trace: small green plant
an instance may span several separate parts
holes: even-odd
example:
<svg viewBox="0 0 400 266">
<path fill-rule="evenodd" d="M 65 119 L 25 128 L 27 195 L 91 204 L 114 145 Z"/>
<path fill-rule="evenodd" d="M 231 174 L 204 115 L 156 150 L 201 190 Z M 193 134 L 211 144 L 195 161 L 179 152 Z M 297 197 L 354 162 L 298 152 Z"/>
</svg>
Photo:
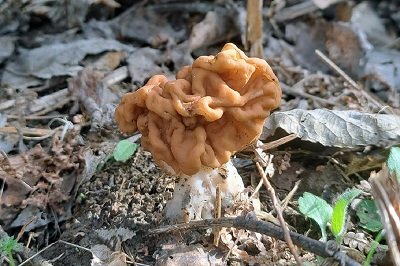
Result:
<svg viewBox="0 0 400 266">
<path fill-rule="evenodd" d="M 127 139 L 119 141 L 119 142 L 116 146 L 113 153 L 113 156 L 116 161 L 119 161 L 124 162 L 128 160 L 134 154 L 137 149 L 138 145 L 135 143 L 134 143 Z"/>
<path fill-rule="evenodd" d="M 383 228 L 382 221 L 381 223 L 379 211 L 376 205 L 374 200 L 368 199 L 364 199 L 357 205 L 356 210 L 356 214 L 360 221 L 359 220 L 359 225 L 365 229 L 366 229 L 372 232 L 378 232 L 382 230 Z"/>
<path fill-rule="evenodd" d="M 348 216 L 347 213 L 348 207 L 353 200 L 362 192 L 358 189 L 350 189 L 341 194 L 338 198 L 333 207 L 330 205 L 323 199 L 310 193 L 306 192 L 298 199 L 300 212 L 307 217 L 313 219 L 319 226 L 321 230 L 322 235 L 322 239 L 325 243 L 327 240 L 326 228 L 330 222 L 330 227 L 331 231 L 338 243 L 342 242 L 342 238 L 346 231 L 346 224 Z"/>
<path fill-rule="evenodd" d="M 128 139 L 126 139 L 118 142 L 114 149 L 112 153 L 107 155 L 98 165 L 96 171 L 101 171 L 106 164 L 112 159 L 119 162 L 125 162 L 129 159 L 130 159 L 132 155 L 136 152 L 138 145 Z"/>
<path fill-rule="evenodd" d="M 371 246 L 366 259 L 363 265 L 366 266 L 372 265 L 371 264 L 371 262 L 373 258 L 373 256 L 377 247 L 378 247 L 380 241 L 383 239 L 384 235 L 384 230 L 381 230 L 376 237 L 371 245 Z"/>
<path fill-rule="evenodd" d="M 300 210 L 302 214 L 309 218 L 313 219 L 319 226 L 322 234 L 322 239 L 325 243 L 327 240 L 326 226 L 330 221 L 332 217 L 333 209 L 325 200 L 308 192 L 305 192 L 302 197 L 300 197 L 298 201 Z"/>
<path fill-rule="evenodd" d="M 10 265 L 11 266 L 16 266 L 15 261 L 13 257 L 13 253 L 17 248 L 20 245 L 14 237 L 6 237 L 0 240 L 0 251 L 4 256 L 8 258 Z"/>
<path fill-rule="evenodd" d="M 341 243 L 342 238 L 346 231 L 346 223 L 348 218 L 347 211 L 350 204 L 355 198 L 361 194 L 361 190 L 357 189 L 352 189 L 347 191 L 340 195 L 335 204 L 333 210 L 332 218 L 331 223 L 331 231 L 335 237 L 338 243 Z"/>
</svg>

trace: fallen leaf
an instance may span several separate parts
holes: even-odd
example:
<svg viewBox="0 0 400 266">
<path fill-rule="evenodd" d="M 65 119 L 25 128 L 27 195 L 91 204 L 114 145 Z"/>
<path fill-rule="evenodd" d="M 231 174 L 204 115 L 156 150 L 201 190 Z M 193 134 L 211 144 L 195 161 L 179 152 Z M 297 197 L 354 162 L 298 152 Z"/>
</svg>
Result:
<svg viewBox="0 0 400 266">
<path fill-rule="evenodd" d="M 371 6 L 371 3 L 367 1 L 363 1 L 353 7 L 350 26 L 358 32 L 362 32 L 362 34 L 366 35 L 367 39 L 372 45 L 377 47 L 381 47 L 390 43 L 395 39 L 391 38 L 387 31 L 386 32 L 387 27 L 385 24 L 384 19 L 379 17 L 377 13 L 377 9 Z"/>
<path fill-rule="evenodd" d="M 343 240 L 344 244 L 348 245 L 349 247 L 353 249 L 357 249 L 361 251 L 366 253 L 369 251 L 370 245 L 368 240 L 364 233 L 360 232 L 357 233 L 353 232 L 348 232 L 344 235 Z"/>
<path fill-rule="evenodd" d="M 178 31 L 174 30 L 169 22 L 165 18 L 164 14 L 155 12 L 150 9 L 134 6 L 127 10 L 119 16 L 115 18 L 108 23 L 108 27 L 110 27 L 115 35 L 114 37 L 118 36 L 124 38 L 138 41 L 149 44 L 153 47 L 157 47 L 164 43 L 171 42 L 178 43 L 185 38 L 185 30 Z M 108 28 L 103 23 L 102 28 Z"/>
<path fill-rule="evenodd" d="M 164 63 L 162 57 L 162 53 L 158 50 L 148 47 L 140 48 L 132 53 L 130 55 L 127 59 L 129 73 L 134 84 L 139 83 L 141 87 L 145 82 L 145 81 L 152 76 L 158 74 L 164 74 L 165 70 L 160 67 Z"/>
<path fill-rule="evenodd" d="M 286 112 L 274 112 L 267 120 L 261 138 L 265 140 L 268 136 L 273 135 L 277 128 L 281 128 L 289 134 L 296 134 L 300 139 L 313 142 L 317 142 L 325 146 L 346 147 L 354 147 L 370 145 L 379 145 L 389 140 L 400 139 L 400 116 L 384 114 L 372 114 L 349 110 L 345 111 L 339 111 L 323 109 L 307 110 L 294 109 Z"/>
<path fill-rule="evenodd" d="M 2 37 L 0 37 L 0 64 L 1 64 L 14 52 L 15 44 L 14 46 L 15 39 L 14 37 L 4 36 Z"/>
<path fill-rule="evenodd" d="M 65 15 L 68 14 L 68 20 L 67 20 L 69 28 L 75 27 L 81 25 L 84 21 L 86 17 L 90 5 L 90 1 L 86 0 L 70 0 L 66 6 L 65 3 L 59 1 L 45 0 L 46 1 L 38 0 L 30 1 L 23 6 L 24 12 L 29 12 L 35 15 L 49 18 L 53 23 L 54 26 L 64 26 L 66 22 Z"/>
<path fill-rule="evenodd" d="M 176 266 L 183 265 L 200 266 L 204 266 L 208 265 L 210 266 L 225 265 L 223 262 L 223 254 L 217 250 L 209 250 L 199 244 L 186 246 L 185 245 L 174 247 L 171 249 L 164 249 L 158 252 L 158 256 L 155 263 L 156 266 Z"/>
<path fill-rule="evenodd" d="M 389 87 L 391 89 L 396 90 L 400 93 L 400 74 L 397 72 L 400 67 L 400 52 L 395 50 L 383 49 L 374 49 L 366 53 L 364 61 L 365 61 L 364 67 L 362 73 L 362 77 L 367 80 L 375 82 L 378 82 L 384 86 L 375 85 L 373 90 L 379 91 L 385 89 L 385 87 Z"/>
<path fill-rule="evenodd" d="M 24 209 L 20 212 L 15 220 L 11 223 L 10 227 L 13 228 L 25 226 L 24 229 L 25 232 L 28 232 L 36 228 L 44 226 L 51 222 L 51 219 L 48 218 L 48 214 L 42 211 L 37 207 L 33 206 L 28 206 L 28 207 Z"/>
<path fill-rule="evenodd" d="M 116 229 L 101 229 L 95 230 L 99 237 L 100 238 L 104 241 L 110 241 L 113 237 L 117 236 L 120 240 L 122 242 L 123 242 L 132 238 L 137 235 L 136 234 L 136 233 L 131 230 L 127 228 L 120 227 Z"/>
<path fill-rule="evenodd" d="M 56 133 L 53 137 L 50 148 L 45 149 L 38 145 L 22 154 L 9 156 L 7 161 L 2 160 L 0 170 L 0 180 L 6 184 L 1 199 L 0 212 L 3 222 L 2 227 L 7 228 L 24 224 L 29 220 L 29 217 L 37 217 L 37 222 L 33 221 L 28 228 L 32 229 L 50 222 L 54 222 L 56 216 L 58 221 L 63 221 L 71 217 L 71 208 L 75 198 L 76 192 L 80 184 L 77 179 L 83 168 L 83 151 L 79 141 L 79 127 L 72 129 L 66 135 L 62 141 L 60 137 L 61 132 Z M 20 212 L 19 217 L 14 216 Z M 51 216 L 47 215 L 51 212 Z"/>
<path fill-rule="evenodd" d="M 131 52 L 134 50 L 131 46 L 125 45 L 115 40 L 96 38 L 84 39 L 74 41 L 67 43 L 59 43 L 41 46 L 41 47 L 30 50 L 21 50 L 17 59 L 7 64 L 2 80 L 2 85 L 8 85 L 17 88 L 20 81 L 17 77 L 22 76 L 23 81 L 27 77 L 33 76 L 34 78 L 48 79 L 54 76 L 72 76 L 77 74 L 83 68 L 79 64 L 82 59 L 87 55 L 101 53 L 105 51 L 124 51 Z"/>
<path fill-rule="evenodd" d="M 380 219 L 380 215 L 378 211 L 377 207 L 374 201 L 369 199 L 364 199 L 357 205 L 356 209 L 356 213 L 360 221 L 360 225 L 364 228 L 368 229 L 372 232 L 376 232 L 380 231 L 383 227 L 383 226 Z"/>
<path fill-rule="evenodd" d="M 360 70 L 360 60 L 363 56 L 363 52 L 358 35 L 349 25 L 336 22 L 330 22 L 320 18 L 308 20 L 310 22 L 297 22 L 286 25 L 286 38 L 294 43 L 294 50 L 291 54 L 295 62 L 305 68 L 315 72 L 320 71 L 327 73 L 331 70 L 329 66 L 316 55 L 315 50 L 318 49 L 324 53 L 344 71 L 351 76 L 356 76 Z"/>
<path fill-rule="evenodd" d="M 371 187 L 372 194 L 376 202 L 385 231 L 386 239 L 392 256 L 393 265 L 400 266 L 400 204 L 400 188 L 399 181 L 395 173 L 391 173 L 385 163 L 382 168 L 379 172 L 371 172 L 369 180 Z"/>
<path fill-rule="evenodd" d="M 216 11 L 211 11 L 207 13 L 204 19 L 193 27 L 189 40 L 190 44 L 190 48 L 192 51 L 201 47 L 208 46 L 219 42 L 225 40 L 229 39 L 239 34 L 239 30 L 236 28 L 235 24 L 232 20 L 233 17 L 232 14 L 234 10 L 229 10 L 228 13 L 226 9 L 221 10 L 217 9 Z"/>
<path fill-rule="evenodd" d="M 91 261 L 91 266 L 125 266 L 126 264 L 126 255 L 120 251 L 113 251 L 105 245 L 95 245 L 91 247 L 91 249 L 93 258 Z"/>
</svg>

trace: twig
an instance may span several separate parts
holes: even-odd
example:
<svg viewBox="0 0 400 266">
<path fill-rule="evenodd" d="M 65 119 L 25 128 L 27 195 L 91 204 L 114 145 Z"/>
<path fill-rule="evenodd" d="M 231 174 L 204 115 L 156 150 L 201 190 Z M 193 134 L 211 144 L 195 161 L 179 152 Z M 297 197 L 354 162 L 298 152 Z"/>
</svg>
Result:
<svg viewBox="0 0 400 266">
<path fill-rule="evenodd" d="M 288 194 L 282 202 L 282 208 L 283 210 L 286 209 L 287 206 L 289 202 L 292 198 L 297 190 L 301 181 L 302 180 L 297 180 L 299 181 L 296 181 L 294 186 L 293 188 Z"/>
<path fill-rule="evenodd" d="M 286 136 L 274 141 L 261 145 L 260 148 L 265 151 L 265 150 L 269 150 L 277 147 L 297 138 L 297 135 L 293 134 L 289 134 L 291 135 Z"/>
<path fill-rule="evenodd" d="M 347 81 L 351 85 L 355 88 L 359 90 L 360 89 L 357 83 L 349 76 L 338 66 L 324 54 L 319 50 L 317 49 L 316 48 L 315 52 L 319 57 L 333 69 Z"/>
<path fill-rule="evenodd" d="M 243 230 L 239 230 L 237 237 L 234 243 L 234 245 L 232 245 L 229 249 L 229 250 L 226 255 L 225 255 L 223 260 L 223 264 L 225 265 L 228 263 L 226 263 L 234 247 L 237 246 L 238 243 L 241 238 L 242 233 L 243 235 Z"/>
<path fill-rule="evenodd" d="M 188 13 L 206 13 L 212 11 L 218 10 L 218 9 L 222 11 L 223 7 L 219 5 L 217 5 L 211 2 L 209 3 L 205 3 L 197 2 L 191 3 L 184 2 L 180 3 L 175 3 L 157 4 L 146 7 L 147 10 L 149 10 L 161 13 L 171 12 Z"/>
<path fill-rule="evenodd" d="M 41 137 L 43 136 L 52 135 L 53 134 L 53 130 L 47 129 L 38 128 L 34 128 L 24 127 L 25 128 L 21 128 L 22 133 L 25 137 L 26 135 L 33 136 L 37 136 Z M 5 127 L 1 127 L 0 129 L 0 133 L 14 134 L 18 134 L 18 129 L 15 127 L 11 126 L 7 126 Z"/>
<path fill-rule="evenodd" d="M 292 87 L 290 87 L 282 82 L 280 83 L 283 93 L 290 95 L 297 96 L 299 96 L 303 98 L 310 99 L 325 105 L 337 105 L 337 104 L 333 102 L 319 97 L 314 95 L 312 95 L 303 91 L 297 90 L 295 89 L 297 84 L 297 83 Z M 298 83 L 302 83 L 303 80 Z"/>
<path fill-rule="evenodd" d="M 261 148 L 263 151 L 273 149 L 288 142 L 298 137 L 294 134 L 289 134 L 291 135 L 286 136 L 274 141 L 260 145 L 258 144 L 263 142 L 259 141 L 258 143 L 257 141 L 256 148 Z M 257 186 L 250 197 L 250 199 L 254 197 L 256 195 L 263 184 L 263 180 L 261 178 Z M 259 152 L 256 152 L 256 156 L 263 160 Z M 253 146 L 251 150 L 253 151 L 256 149 Z"/>
<path fill-rule="evenodd" d="M 7 175 L 5 175 L 4 178 L 4 180 L 2 180 L 2 184 L 0 190 L 0 207 L 2 204 L 2 198 L 6 182 L 7 182 Z M 7 161 L 8 165 L 10 165 L 9 159 L 7 155 L 4 151 L 0 149 L 0 152 L 3 157 L 0 161 L 1 164 L 3 164 L 3 161 Z M 3 168 L 3 165 L 2 166 Z"/>
<path fill-rule="evenodd" d="M 382 107 L 386 105 L 371 95 L 365 90 L 361 87 L 349 76 L 338 66 L 324 54 L 319 50 L 317 49 L 316 48 L 315 52 L 318 56 L 334 70 L 340 75 L 353 87 L 358 91 L 369 101 L 373 104 L 380 110 L 381 110 L 386 113 L 391 113 Z"/>
<path fill-rule="evenodd" d="M 285 8 L 277 12 L 273 17 L 274 20 L 279 23 L 294 19 L 296 18 L 313 12 L 319 10 L 319 8 L 315 5 L 314 1 L 303 1 L 298 4 L 288 7 Z M 263 12 L 264 17 L 268 17 L 269 15 L 268 9 L 265 9 Z M 337 3 L 345 1 L 343 0 L 338 0 L 334 2 Z"/>
<path fill-rule="evenodd" d="M 275 192 L 268 179 L 264 171 L 259 162 L 256 162 L 256 165 L 261 176 L 263 180 L 265 186 L 271 198 L 279 220 L 284 233 L 284 238 L 296 261 L 298 265 L 303 265 L 291 238 L 289 230 L 283 217 L 281 208 L 278 202 Z"/>
<path fill-rule="evenodd" d="M 19 266 L 23 266 L 24 265 L 35 258 L 36 257 L 40 255 L 40 254 L 54 245 L 58 243 L 62 243 L 77 248 L 87 251 L 91 253 L 91 250 L 87 248 L 71 243 L 61 240 L 57 240 L 57 241 L 47 246 L 35 254 L 30 257 L 20 264 L 19 265 Z"/>
<path fill-rule="evenodd" d="M 215 209 L 214 219 L 215 218 L 221 218 L 222 204 L 222 196 L 220 184 L 219 183 L 216 187 Z M 213 229 L 214 243 L 215 246 L 218 246 L 219 244 L 220 233 L 220 229 L 221 228 L 217 227 Z"/>
<path fill-rule="evenodd" d="M 155 235 L 163 233 L 168 233 L 176 231 L 191 230 L 195 230 L 211 228 L 216 226 L 221 227 L 234 227 L 239 229 L 243 229 L 267 235 L 277 239 L 284 240 L 284 233 L 281 227 L 272 224 L 272 223 L 261 221 L 250 215 L 245 216 L 247 217 L 226 217 L 218 219 L 210 219 L 195 221 L 193 221 L 186 223 L 171 225 L 161 227 L 147 231 L 148 234 Z M 319 256 L 326 257 L 330 257 L 330 253 L 327 248 L 327 244 L 319 241 L 294 232 L 289 233 L 295 244 L 301 247 L 305 250 L 312 252 Z M 360 264 L 347 256 L 347 255 L 339 251 L 340 259 L 344 261 L 346 266 L 360 266 Z"/>
<path fill-rule="evenodd" d="M 263 20 L 262 16 L 263 0 L 253 0 L 251 1 L 247 1 L 246 12 L 247 10 L 246 21 L 246 50 L 249 50 L 250 56 L 260 58 L 264 58 L 263 43 L 262 45 L 263 37 Z"/>
<path fill-rule="evenodd" d="M 127 66 L 123 66 L 123 67 L 118 68 L 113 71 L 112 72 L 107 74 L 103 79 L 103 82 L 106 87 L 108 87 L 119 82 L 120 82 L 128 77 L 128 68 Z"/>
<path fill-rule="evenodd" d="M 261 178 L 258 184 L 250 197 L 251 200 L 259 191 L 263 184 L 263 180 Z"/>
<path fill-rule="evenodd" d="M 61 115 L 53 115 L 41 116 L 35 115 L 23 116 L 22 115 L 22 119 L 27 120 L 46 120 L 56 118 L 62 118 L 67 116 L 68 115 L 63 115 L 59 114 Z M 20 119 L 21 117 L 20 115 L 7 115 L 7 118 L 14 119 Z"/>
<path fill-rule="evenodd" d="M 47 107 L 40 111 L 33 114 L 33 115 L 38 116 L 46 114 L 52 111 L 62 107 L 68 103 L 72 100 L 72 97 L 65 97 L 67 98 L 62 98 L 62 100 L 60 100 L 56 103 L 52 105 Z"/>
</svg>

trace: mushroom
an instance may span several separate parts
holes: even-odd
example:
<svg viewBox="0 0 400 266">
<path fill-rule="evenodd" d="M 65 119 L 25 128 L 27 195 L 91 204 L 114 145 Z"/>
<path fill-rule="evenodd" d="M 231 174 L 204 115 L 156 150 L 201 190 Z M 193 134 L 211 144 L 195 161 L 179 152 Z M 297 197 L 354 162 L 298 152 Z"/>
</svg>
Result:
<svg viewBox="0 0 400 266">
<path fill-rule="evenodd" d="M 202 56 L 196 59 L 191 66 L 184 67 L 176 74 L 176 80 L 168 81 L 164 75 L 155 75 L 141 88 L 135 92 L 125 94 L 115 112 L 115 118 L 122 132 L 131 133 L 138 131 L 143 135 L 141 141 L 143 148 L 151 152 L 157 164 L 166 171 L 178 176 L 178 182 L 175 186 L 173 198 L 166 204 L 165 217 L 171 221 L 184 221 L 213 218 L 216 186 L 221 186 L 222 208 L 231 207 L 236 196 L 244 190 L 244 183 L 230 159 L 233 155 L 257 140 L 262 131 L 264 120 L 269 116 L 270 111 L 280 106 L 281 92 L 277 78 L 266 61 L 258 58 L 249 58 L 233 44 L 229 43 L 215 56 Z"/>
</svg>

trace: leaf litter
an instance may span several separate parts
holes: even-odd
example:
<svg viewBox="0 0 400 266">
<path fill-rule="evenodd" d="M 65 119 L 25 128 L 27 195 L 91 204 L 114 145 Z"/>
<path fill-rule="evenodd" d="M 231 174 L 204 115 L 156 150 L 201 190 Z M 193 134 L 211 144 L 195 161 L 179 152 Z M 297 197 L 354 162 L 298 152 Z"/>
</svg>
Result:
<svg viewBox="0 0 400 266">
<path fill-rule="evenodd" d="M 180 265 L 189 257 L 204 265 L 234 264 L 238 261 L 248 264 L 287 265 L 295 262 L 286 243 L 258 233 L 236 228 L 221 228 L 219 247 L 210 246 L 212 236 L 206 231 L 196 231 L 186 234 L 151 237 L 142 232 L 165 223 L 162 211 L 174 188 L 174 178 L 163 175 L 148 153 L 139 146 L 133 156 L 131 147 L 139 138 L 130 139 L 129 149 L 123 153 L 122 162 L 112 156 L 117 143 L 127 137 L 118 133 L 113 117 L 114 108 L 123 94 L 141 87 L 152 75 L 162 73 L 171 78 L 180 67 L 191 63 L 197 56 L 215 53 L 225 41 L 246 45 L 246 7 L 239 1 L 194 2 L 142 1 L 137 2 L 76 0 L 63 4 L 52 1 L 0 1 L 0 84 L 0 148 L 2 152 L 0 166 L 0 226 L 10 234 L 21 230 L 21 242 L 34 252 L 49 247 L 42 255 L 57 265 L 125 265 L 132 262 L 161 265 Z M 347 188 L 361 187 L 360 182 L 367 182 L 371 170 L 379 170 L 389 147 L 399 143 L 399 107 L 398 38 L 399 26 L 395 0 L 350 3 L 342 1 L 288 1 L 279 5 L 264 4 L 263 48 L 266 58 L 279 78 L 283 93 L 282 105 L 266 122 L 261 140 L 268 142 L 294 132 L 297 139 L 268 151 L 276 156 L 271 165 L 277 170 L 271 179 L 280 200 L 288 199 L 283 213 L 291 228 L 305 234 L 308 229 L 315 240 L 321 237 L 311 221 L 306 221 L 299 211 L 302 192 L 310 192 L 323 197 L 330 205 Z M 227 216 L 243 216 L 255 212 L 258 216 L 276 223 L 271 199 L 264 189 L 256 190 L 259 177 L 249 155 L 245 151 L 235 158 L 248 190 L 238 205 L 224 211 Z M 364 220 L 359 221 L 352 215 L 349 223 L 350 231 L 343 236 L 343 245 L 365 255 L 375 234 L 364 229 L 370 225 Z M 378 172 L 371 186 L 391 187 L 387 173 Z M 349 76 L 341 75 L 315 53 L 317 48 Z M 389 204 L 380 191 L 371 193 L 380 201 L 379 210 L 388 211 Z M 60 244 L 49 246 L 60 238 L 72 242 L 83 249 Z M 317 262 L 314 254 L 300 251 L 303 260 Z M 363 196 L 369 200 L 371 191 L 363 190 Z M 291 197 L 292 189 L 300 179 L 300 185 Z M 386 252 L 384 243 L 377 248 Z M 396 247 L 393 238 L 389 245 Z"/>
</svg>

